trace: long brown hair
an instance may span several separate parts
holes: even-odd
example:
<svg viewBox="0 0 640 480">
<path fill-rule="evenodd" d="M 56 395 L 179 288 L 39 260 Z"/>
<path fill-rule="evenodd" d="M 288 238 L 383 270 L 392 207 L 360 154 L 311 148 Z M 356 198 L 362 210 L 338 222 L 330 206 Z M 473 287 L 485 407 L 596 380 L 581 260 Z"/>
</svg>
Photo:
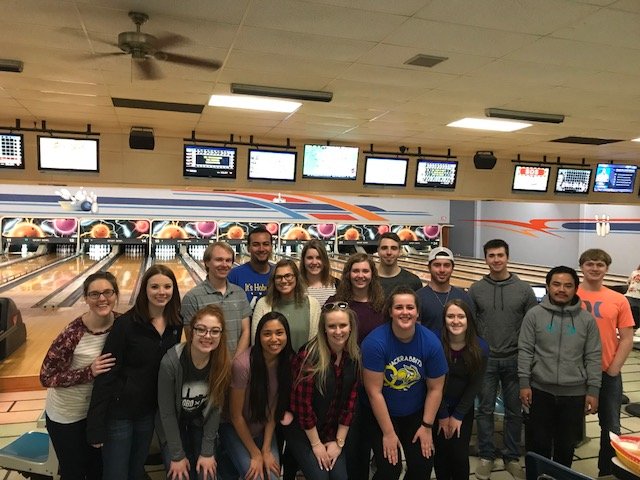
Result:
<svg viewBox="0 0 640 480">
<path fill-rule="evenodd" d="M 187 350 L 189 357 L 191 357 L 191 348 L 195 335 L 194 328 L 198 321 L 207 316 L 211 316 L 217 318 L 221 324 L 222 330 L 218 346 L 210 352 L 208 377 L 209 391 L 208 399 L 210 405 L 220 408 L 224 405 L 226 395 L 231 379 L 231 360 L 227 345 L 227 340 L 226 325 L 223 311 L 218 305 L 210 304 L 197 311 L 194 315 L 190 322 L 190 330 L 192 333 L 188 341 Z"/>
<path fill-rule="evenodd" d="M 281 294 L 277 289 L 275 283 L 275 277 L 276 273 L 279 268 L 287 267 L 291 268 L 296 280 L 296 285 L 294 289 L 294 295 L 295 305 L 301 306 L 306 296 L 306 291 L 305 284 L 301 277 L 300 272 L 295 262 L 290 259 L 281 259 L 275 266 L 269 279 L 267 287 L 266 297 L 266 301 L 272 308 L 277 307 L 282 300 Z"/>
<path fill-rule="evenodd" d="M 384 292 L 381 286 L 377 270 L 374 262 L 367 254 L 361 253 L 355 253 L 350 256 L 344 266 L 341 280 L 336 291 L 336 300 L 350 302 L 353 298 L 352 284 L 350 278 L 350 273 L 352 268 L 355 263 L 367 262 L 371 270 L 372 276 L 368 289 L 368 301 L 376 312 L 380 312 L 383 310 L 385 301 Z"/>
<path fill-rule="evenodd" d="M 152 276 L 160 274 L 170 278 L 173 285 L 173 290 L 172 297 L 164 308 L 163 315 L 167 325 L 175 326 L 182 325 L 182 320 L 180 314 L 181 303 L 178 285 L 173 271 L 168 267 L 162 264 L 153 264 L 145 273 L 142 279 L 139 292 L 133 308 L 136 315 L 137 320 L 147 322 L 151 321 L 151 316 L 149 310 L 149 300 L 147 294 L 147 287 L 149 280 Z"/>
<path fill-rule="evenodd" d="M 482 351 L 477 338 L 477 334 L 475 325 L 475 321 L 472 311 L 464 301 L 460 299 L 453 299 L 446 303 L 443 310 L 443 327 L 441 337 L 444 351 L 448 362 L 452 363 L 452 351 L 450 345 L 451 337 L 446 325 L 446 316 L 448 309 L 452 306 L 456 306 L 463 310 L 467 319 L 467 328 L 465 334 L 465 347 L 462 353 L 462 357 L 470 373 L 476 373 L 480 371 L 482 364 Z"/>
<path fill-rule="evenodd" d="M 317 251 L 323 267 L 320 277 L 321 282 L 323 286 L 331 286 L 333 285 L 331 273 L 331 267 L 328 255 L 324 246 L 323 242 L 316 239 L 312 239 L 307 242 L 303 248 L 300 255 L 299 269 L 302 277 L 308 285 L 308 274 L 304 260 L 308 251 L 312 249 Z"/>
</svg>

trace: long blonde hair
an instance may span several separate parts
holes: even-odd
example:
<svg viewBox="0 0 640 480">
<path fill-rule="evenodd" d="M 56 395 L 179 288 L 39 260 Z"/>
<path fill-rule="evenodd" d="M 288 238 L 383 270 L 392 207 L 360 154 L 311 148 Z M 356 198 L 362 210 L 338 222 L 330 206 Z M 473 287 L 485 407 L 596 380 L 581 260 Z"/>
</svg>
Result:
<svg viewBox="0 0 640 480">
<path fill-rule="evenodd" d="M 294 386 L 304 379 L 315 378 L 315 383 L 320 393 L 324 395 L 326 384 L 327 373 L 331 367 L 331 350 L 328 343 L 326 328 L 326 318 L 329 313 L 337 311 L 345 312 L 349 318 L 350 332 L 343 354 L 347 354 L 355 365 L 358 376 L 361 371 L 361 367 L 360 350 L 357 343 L 357 317 L 354 311 L 348 308 L 339 308 L 323 309 L 319 321 L 317 335 L 307 344 L 306 353 L 301 365 L 300 370 L 295 381 Z"/>
</svg>

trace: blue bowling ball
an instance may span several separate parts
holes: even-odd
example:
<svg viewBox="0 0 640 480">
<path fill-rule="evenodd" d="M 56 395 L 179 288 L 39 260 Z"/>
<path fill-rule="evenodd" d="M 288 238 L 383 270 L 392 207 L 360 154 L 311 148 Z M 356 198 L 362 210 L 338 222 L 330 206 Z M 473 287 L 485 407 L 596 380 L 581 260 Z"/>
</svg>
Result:
<svg viewBox="0 0 640 480">
<path fill-rule="evenodd" d="M 86 211 L 90 211 L 92 206 L 92 202 L 86 200 L 81 203 L 81 210 Z"/>
</svg>

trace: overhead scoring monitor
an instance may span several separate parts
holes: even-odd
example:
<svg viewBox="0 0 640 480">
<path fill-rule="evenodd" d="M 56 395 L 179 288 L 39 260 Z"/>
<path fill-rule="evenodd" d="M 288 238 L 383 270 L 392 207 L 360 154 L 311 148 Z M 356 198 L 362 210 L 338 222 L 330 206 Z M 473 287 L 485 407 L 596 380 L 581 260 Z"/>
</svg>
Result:
<svg viewBox="0 0 640 480">
<path fill-rule="evenodd" d="M 594 192 L 616 193 L 632 193 L 634 190 L 635 179 L 638 167 L 635 165 L 611 164 L 598 164 L 593 189 Z"/>
<path fill-rule="evenodd" d="M 515 166 L 512 189 L 514 191 L 546 192 L 547 190 L 551 167 L 534 165 L 519 164 Z"/>
<path fill-rule="evenodd" d="M 4 133 L 0 133 L 0 168 L 5 168 L 24 169 L 24 139 L 22 134 Z"/>
<path fill-rule="evenodd" d="M 458 161 L 439 160 L 419 159 L 417 164 L 417 168 L 415 184 L 416 187 L 427 187 L 438 188 L 455 189 L 457 176 Z"/>
<path fill-rule="evenodd" d="M 217 146 L 195 145 L 184 145 L 184 153 L 183 176 L 189 177 L 236 178 L 236 160 L 237 152 L 236 148 Z"/>
</svg>

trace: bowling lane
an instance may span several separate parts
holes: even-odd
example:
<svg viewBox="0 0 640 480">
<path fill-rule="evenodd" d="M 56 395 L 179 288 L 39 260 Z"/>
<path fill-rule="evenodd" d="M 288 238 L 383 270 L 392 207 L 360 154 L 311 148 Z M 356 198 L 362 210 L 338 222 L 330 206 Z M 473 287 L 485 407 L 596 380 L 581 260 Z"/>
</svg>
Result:
<svg viewBox="0 0 640 480">
<path fill-rule="evenodd" d="M 143 267 L 146 258 L 125 256 L 121 255 L 108 269 L 117 279 L 120 292 L 119 305 L 117 310 L 123 312 L 129 309 L 131 297 L 134 293 L 137 279 L 143 272 L 140 271 Z"/>
<path fill-rule="evenodd" d="M 27 257 L 22 261 L 10 264 L 11 265 L 3 266 L 0 270 L 0 284 L 8 281 L 16 277 L 21 276 L 38 269 L 60 258 L 53 254 L 47 254 L 34 257 Z"/>
<path fill-rule="evenodd" d="M 196 284 L 189 272 L 182 263 L 180 258 L 177 257 L 172 259 L 166 259 L 162 260 L 156 259 L 155 263 L 159 263 L 171 268 L 174 273 L 175 274 L 181 296 L 182 298 L 185 293 L 197 285 Z"/>
<path fill-rule="evenodd" d="M 2 296 L 12 298 L 19 308 L 24 312 L 30 308 L 34 303 L 67 284 L 81 273 L 97 262 L 84 256 L 74 257 L 42 273 L 20 283 L 14 287 L 2 292 Z"/>
</svg>

